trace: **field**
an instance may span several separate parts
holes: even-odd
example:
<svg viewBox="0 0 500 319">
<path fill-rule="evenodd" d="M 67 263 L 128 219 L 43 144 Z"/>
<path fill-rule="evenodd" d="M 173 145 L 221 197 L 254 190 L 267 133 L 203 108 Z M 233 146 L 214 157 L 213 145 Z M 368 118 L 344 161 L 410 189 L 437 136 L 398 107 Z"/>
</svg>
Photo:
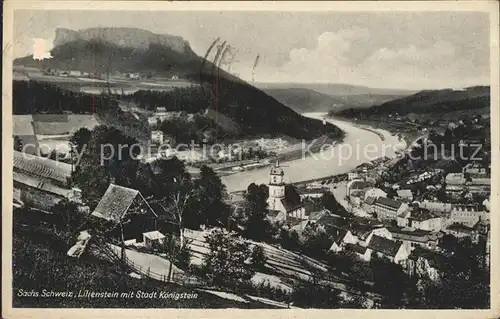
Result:
<svg viewBox="0 0 500 319">
<path fill-rule="evenodd" d="M 101 94 L 102 90 L 107 90 L 108 86 L 108 81 L 104 78 L 99 79 L 83 77 L 76 77 L 62 76 L 46 75 L 38 71 L 16 71 L 14 74 L 14 80 L 31 80 L 55 84 L 61 88 L 76 91 L 80 91 L 91 94 Z M 132 94 L 139 90 L 171 91 L 175 88 L 182 88 L 191 86 L 196 84 L 188 81 L 178 80 L 153 79 L 141 80 L 132 80 L 121 77 L 110 76 L 109 81 L 109 86 L 114 94 L 121 94 L 123 89 L 123 94 Z"/>
</svg>

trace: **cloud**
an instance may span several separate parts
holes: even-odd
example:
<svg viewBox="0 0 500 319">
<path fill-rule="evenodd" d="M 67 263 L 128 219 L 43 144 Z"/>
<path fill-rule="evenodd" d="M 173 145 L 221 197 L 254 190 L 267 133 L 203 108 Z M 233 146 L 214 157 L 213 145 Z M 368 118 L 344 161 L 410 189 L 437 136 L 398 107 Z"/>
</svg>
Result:
<svg viewBox="0 0 500 319">
<path fill-rule="evenodd" d="M 52 48 L 52 43 L 48 40 L 40 38 L 34 38 L 33 41 L 33 59 L 40 60 L 53 58 L 52 57 L 50 53 L 50 49 Z"/>
<path fill-rule="evenodd" d="M 266 74 L 259 73 L 258 82 L 322 82 L 355 84 L 375 87 L 408 88 L 415 89 L 435 87 L 456 87 L 480 84 L 486 84 L 488 80 L 484 68 L 480 70 L 465 56 L 459 56 L 453 44 L 440 38 L 430 43 L 416 43 L 398 47 L 377 46 L 376 42 L 368 29 L 352 28 L 333 32 L 324 32 L 317 37 L 314 47 L 310 48 L 301 47 L 291 49 L 287 60 L 281 67 L 267 70 Z"/>
</svg>

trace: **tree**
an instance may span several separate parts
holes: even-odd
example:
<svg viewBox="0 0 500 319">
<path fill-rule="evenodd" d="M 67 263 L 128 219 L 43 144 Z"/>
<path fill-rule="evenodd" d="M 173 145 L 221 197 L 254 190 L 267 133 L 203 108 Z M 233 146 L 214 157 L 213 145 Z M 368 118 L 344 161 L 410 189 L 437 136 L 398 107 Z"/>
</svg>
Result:
<svg viewBox="0 0 500 319">
<path fill-rule="evenodd" d="M 172 271 L 172 264 L 174 264 L 178 267 L 182 269 L 187 269 L 190 264 L 192 254 L 186 241 L 182 246 L 177 237 L 173 235 L 167 235 L 164 239 L 163 243 L 156 247 L 155 248 L 162 252 L 166 254 L 170 261 L 170 267 L 168 275 L 169 280 L 171 279 Z"/>
<path fill-rule="evenodd" d="M 285 229 L 282 228 L 280 231 L 280 241 L 282 246 L 286 249 L 293 251 L 297 251 L 301 249 L 301 245 L 298 233 L 294 230 L 289 231 Z"/>
<path fill-rule="evenodd" d="M 272 235 L 273 228 L 267 219 L 268 210 L 267 207 L 268 190 L 266 185 L 262 185 L 258 186 L 252 183 L 248 188 L 245 195 L 244 212 L 245 216 L 244 223 L 244 228 L 243 235 L 248 238 L 255 240 L 268 240 Z"/>
<path fill-rule="evenodd" d="M 219 177 L 212 168 L 205 165 L 201 167 L 200 178 L 195 181 L 196 195 L 197 202 L 199 206 L 200 223 L 210 226 L 217 226 L 226 225 L 229 215 L 229 206 L 224 202 L 224 198 L 226 195 L 226 188 Z"/>
<path fill-rule="evenodd" d="M 328 286 L 319 283 L 315 277 L 314 279 L 304 282 L 298 282 L 293 286 L 292 300 L 296 306 L 308 308 L 315 308 L 328 309 L 339 308 L 341 300 L 339 293 L 340 291 Z"/>
<path fill-rule="evenodd" d="M 120 131 L 116 129 L 101 125 L 94 128 L 86 148 L 81 157 L 81 159 L 72 175 L 72 181 L 82 189 L 82 196 L 89 202 L 89 206 L 95 207 L 108 187 L 111 182 L 126 187 L 134 187 L 136 178 L 137 167 L 139 163 L 137 156 L 140 152 L 139 148 L 133 146 L 138 144 L 136 140 L 125 135 Z"/>
<path fill-rule="evenodd" d="M 409 287 L 410 285 L 408 276 L 404 273 L 401 266 L 393 263 L 384 257 L 372 256 L 370 263 L 371 268 L 373 273 L 374 287 L 377 291 L 383 295 L 382 306 L 385 308 L 397 308 L 401 307 L 403 303 L 404 293 Z"/>
<path fill-rule="evenodd" d="M 172 217 L 174 221 L 178 227 L 180 236 L 180 245 L 182 246 L 184 242 L 185 212 L 186 214 L 188 206 L 193 196 L 193 186 L 191 181 L 186 179 L 182 179 L 180 180 L 174 179 L 174 188 L 171 193 L 167 196 L 162 198 L 158 202 L 163 208 L 165 212 L 170 212 Z"/>
<path fill-rule="evenodd" d="M 302 234 L 304 238 L 302 248 L 303 252 L 313 257 L 321 259 L 325 257 L 327 252 L 331 246 L 333 242 L 329 237 L 327 233 L 321 229 L 316 226 L 307 226 Z"/>
<path fill-rule="evenodd" d="M 79 210 L 78 204 L 66 200 L 62 200 L 54 206 L 51 210 L 53 214 L 54 228 L 58 231 L 68 234 L 72 233 L 79 229 L 85 221 L 85 217 L 83 215 Z"/>
<path fill-rule="evenodd" d="M 267 258 L 265 254 L 265 252 L 262 246 L 258 245 L 255 245 L 252 250 L 252 252 L 251 256 L 252 262 L 256 267 L 261 268 L 265 265 Z"/>
<path fill-rule="evenodd" d="M 78 130 L 71 136 L 70 141 L 74 146 L 75 147 L 77 152 L 80 153 L 86 146 L 89 142 L 92 136 L 92 132 L 86 128 L 84 127 Z"/>
<path fill-rule="evenodd" d="M 23 143 L 21 139 L 17 136 L 14 136 L 13 147 L 14 150 L 17 151 L 21 152 L 23 149 Z"/>
<path fill-rule="evenodd" d="M 218 285 L 232 284 L 236 286 L 249 280 L 253 276 L 254 272 L 244 263 L 250 255 L 249 245 L 243 241 L 236 238 L 231 234 L 223 230 L 217 229 L 205 237 L 211 251 L 204 257 L 202 268 L 205 273 L 210 275 L 213 282 Z"/>
</svg>

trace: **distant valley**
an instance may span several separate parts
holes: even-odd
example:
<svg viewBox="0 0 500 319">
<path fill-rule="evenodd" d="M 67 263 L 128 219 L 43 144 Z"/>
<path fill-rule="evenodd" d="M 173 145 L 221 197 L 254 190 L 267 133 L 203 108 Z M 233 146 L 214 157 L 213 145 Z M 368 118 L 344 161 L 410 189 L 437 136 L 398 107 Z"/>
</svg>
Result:
<svg viewBox="0 0 500 319">
<path fill-rule="evenodd" d="M 300 113 L 307 112 L 324 112 L 333 111 L 338 112 L 350 108 L 359 109 L 363 109 L 402 97 L 404 94 L 391 94 L 387 93 L 383 94 L 373 93 L 357 93 L 362 90 L 353 90 L 354 94 L 348 91 L 341 93 L 342 90 L 333 90 L 337 93 L 332 94 L 322 93 L 309 88 L 295 87 L 290 88 L 272 88 L 264 89 L 264 92 L 296 111 Z"/>
</svg>

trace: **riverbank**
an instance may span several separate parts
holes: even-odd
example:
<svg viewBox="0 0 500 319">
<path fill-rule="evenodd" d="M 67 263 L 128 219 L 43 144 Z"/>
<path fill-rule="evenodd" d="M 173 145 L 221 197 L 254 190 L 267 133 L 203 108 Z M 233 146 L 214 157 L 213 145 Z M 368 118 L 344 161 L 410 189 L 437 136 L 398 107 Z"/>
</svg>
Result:
<svg viewBox="0 0 500 319">
<path fill-rule="evenodd" d="M 386 119 L 380 120 L 368 119 L 356 119 L 338 116 L 332 117 L 344 121 L 347 121 L 355 125 L 372 131 L 377 132 L 377 130 L 384 130 L 389 132 L 403 139 L 406 145 L 410 145 L 423 134 L 414 123 L 410 123 L 398 121 L 389 121 Z"/>
<path fill-rule="evenodd" d="M 377 133 L 366 130 L 357 126 L 350 122 L 336 119 L 326 119 L 341 129 L 345 134 L 342 143 L 335 143 L 330 148 L 322 147 L 318 153 L 309 152 L 310 150 L 306 149 L 302 149 L 300 158 L 288 161 L 282 165 L 285 173 L 284 179 L 286 183 L 294 183 L 346 173 L 355 168 L 359 165 L 383 156 L 392 157 L 396 155 L 396 150 L 406 149 L 406 144 L 388 131 L 377 129 Z M 249 171 L 245 171 L 221 177 L 222 181 L 226 185 L 228 192 L 232 192 L 246 189 L 250 183 L 263 184 L 267 184 L 269 177 L 269 168 L 265 167 Z M 306 113 L 303 115 L 318 119 L 322 119 L 327 113 Z M 382 140 L 379 134 L 383 136 Z"/>
</svg>

